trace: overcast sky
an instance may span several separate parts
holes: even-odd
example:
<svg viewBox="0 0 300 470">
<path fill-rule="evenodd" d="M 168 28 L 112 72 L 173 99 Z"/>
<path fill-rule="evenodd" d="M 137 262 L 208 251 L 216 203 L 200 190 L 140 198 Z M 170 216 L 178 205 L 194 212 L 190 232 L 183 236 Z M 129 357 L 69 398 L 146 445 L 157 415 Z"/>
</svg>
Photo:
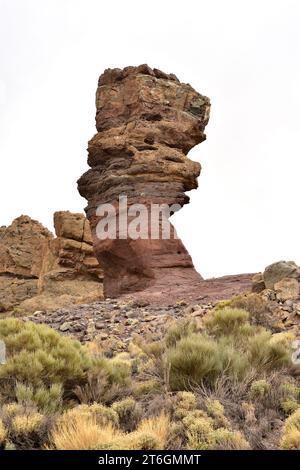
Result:
<svg viewBox="0 0 300 470">
<path fill-rule="evenodd" d="M 95 93 L 98 77 L 104 69 L 144 63 L 176 74 L 181 81 L 190 83 L 197 91 L 210 97 L 212 103 L 210 123 L 207 127 L 207 141 L 194 148 L 188 155 L 202 164 L 198 190 L 190 193 L 191 203 L 173 218 L 178 232 L 192 256 L 198 271 L 205 277 L 262 270 L 267 264 L 280 259 L 293 259 L 300 265 L 299 203 L 300 155 L 300 2 L 296 0 L 152 0 L 148 2 L 140 0 L 0 0 L 0 192 L 1 200 L 0 225 L 8 225 L 17 215 L 28 214 L 52 230 L 52 215 L 55 210 L 83 211 L 86 203 L 77 193 L 76 180 L 87 168 L 87 141 L 94 135 Z"/>
</svg>

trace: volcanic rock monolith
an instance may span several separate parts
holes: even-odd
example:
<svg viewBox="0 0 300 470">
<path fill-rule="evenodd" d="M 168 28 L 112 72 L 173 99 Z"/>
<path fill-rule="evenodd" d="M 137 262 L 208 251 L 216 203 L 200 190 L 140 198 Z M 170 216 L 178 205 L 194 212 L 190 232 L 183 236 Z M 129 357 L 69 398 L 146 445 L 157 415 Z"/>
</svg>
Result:
<svg viewBox="0 0 300 470">
<path fill-rule="evenodd" d="M 197 178 L 200 173 L 200 164 L 191 160 L 186 156 L 191 148 L 205 140 L 204 129 L 209 120 L 210 102 L 208 98 L 199 94 L 188 84 L 181 83 L 176 76 L 144 65 L 122 69 L 108 69 L 100 76 L 96 96 L 96 123 L 97 133 L 88 143 L 88 163 L 90 168 L 78 181 L 79 193 L 88 200 L 86 212 L 91 227 L 95 254 L 104 272 L 104 294 L 110 297 L 151 289 L 163 296 L 165 292 L 171 293 L 175 286 L 188 289 L 203 278 L 195 270 L 190 256 L 171 226 L 170 237 L 164 233 L 164 219 L 190 201 L 185 192 L 197 188 Z M 107 225 L 113 227 L 112 217 L 116 218 L 115 236 L 99 234 L 99 227 L 105 218 L 109 221 Z M 157 205 L 162 208 L 159 218 L 159 234 L 152 234 L 153 218 Z M 135 218 L 147 212 L 148 224 L 146 228 L 144 223 L 137 224 Z M 129 230 L 131 222 L 135 226 L 139 225 L 140 237 L 133 236 Z M 102 210 L 104 204 L 112 205 L 114 212 Z M 126 234 L 120 223 L 121 218 L 124 226 L 124 213 L 127 218 Z M 141 208 L 139 213 L 136 204 Z"/>
</svg>

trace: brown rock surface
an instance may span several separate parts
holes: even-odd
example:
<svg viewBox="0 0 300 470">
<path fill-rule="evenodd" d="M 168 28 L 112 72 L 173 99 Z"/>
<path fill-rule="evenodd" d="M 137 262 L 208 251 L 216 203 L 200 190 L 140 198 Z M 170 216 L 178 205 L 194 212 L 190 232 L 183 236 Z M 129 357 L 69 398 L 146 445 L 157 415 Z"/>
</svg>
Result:
<svg viewBox="0 0 300 470">
<path fill-rule="evenodd" d="M 284 278 L 274 284 L 274 291 L 276 292 L 276 296 L 278 300 L 283 302 L 289 300 L 297 298 L 300 292 L 300 285 L 296 278 Z"/>
<path fill-rule="evenodd" d="M 9 227 L 3 229 L 0 235 L 0 273 L 21 276 L 25 278 L 37 278 L 42 268 L 43 259 L 42 256 L 42 250 L 45 243 L 49 240 L 53 239 L 53 235 L 41 224 L 27 216 L 22 215 L 13 221 Z"/>
<path fill-rule="evenodd" d="M 117 69 L 108 69 L 100 76 L 96 98 L 96 125 L 98 133 L 89 141 L 89 150 L 88 162 L 91 168 L 80 178 L 78 185 L 80 194 L 88 200 L 86 212 L 91 225 L 95 252 L 98 259 L 104 270 L 104 287 L 106 296 L 113 297 L 128 293 L 149 289 L 162 297 L 166 291 L 171 296 L 174 283 L 181 286 L 182 295 L 200 282 L 202 278 L 195 270 L 190 256 L 180 240 L 173 237 L 169 239 L 134 239 L 129 236 L 125 239 L 118 238 L 102 240 L 97 237 L 96 228 L 101 217 L 96 215 L 97 208 L 104 203 L 111 203 L 116 207 L 117 221 L 120 216 L 118 205 L 119 195 L 127 195 L 129 207 L 136 203 L 144 204 L 148 208 L 154 203 L 171 205 L 177 203 L 181 207 L 189 201 L 186 191 L 197 188 L 197 178 L 200 173 L 200 164 L 187 159 L 187 152 L 205 139 L 204 130 L 209 118 L 210 103 L 208 98 L 197 93 L 190 85 L 182 83 L 173 75 L 143 65 L 138 67 L 128 67 L 123 70 Z"/>
<path fill-rule="evenodd" d="M 27 299 L 37 295 L 39 275 L 42 268 L 43 260 L 42 253 L 45 245 L 49 241 L 53 239 L 53 235 L 44 227 L 38 222 L 27 216 L 20 216 L 11 223 L 10 227 L 1 227 L 0 238 L 0 311 L 5 311 Z"/>
<path fill-rule="evenodd" d="M 284 278 L 294 278 L 300 280 L 300 269 L 294 261 L 280 261 L 272 264 L 266 267 L 263 276 L 264 281 L 267 289 L 273 289 L 275 283 L 276 283 Z"/>
<path fill-rule="evenodd" d="M 102 297 L 102 271 L 94 255 L 89 224 L 83 214 L 74 214 L 66 211 L 54 213 L 54 221 L 56 237 L 39 223 L 26 216 L 22 216 L 16 219 L 11 225 L 0 232 L 0 310 L 7 311 L 17 306 L 21 309 L 32 311 L 43 309 L 49 310 L 73 303 L 91 301 Z"/>
</svg>

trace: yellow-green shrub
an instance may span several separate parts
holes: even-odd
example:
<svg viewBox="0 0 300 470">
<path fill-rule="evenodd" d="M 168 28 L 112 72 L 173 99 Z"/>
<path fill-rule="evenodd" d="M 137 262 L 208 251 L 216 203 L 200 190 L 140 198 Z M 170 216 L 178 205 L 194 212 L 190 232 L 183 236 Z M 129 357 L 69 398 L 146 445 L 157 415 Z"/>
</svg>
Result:
<svg viewBox="0 0 300 470">
<path fill-rule="evenodd" d="M 287 415 L 292 413 L 300 408 L 300 403 L 299 403 L 293 398 L 288 398 L 284 400 L 281 400 L 280 404 L 282 409 Z"/>
<path fill-rule="evenodd" d="M 161 388 L 161 386 L 159 382 L 158 381 L 154 379 L 150 379 L 145 381 L 137 382 L 132 385 L 132 392 L 135 398 L 140 398 L 147 395 L 158 392 Z"/>
<path fill-rule="evenodd" d="M 266 300 L 261 296 L 255 293 L 248 293 L 250 294 L 236 296 L 229 300 L 231 309 L 232 308 L 244 309 L 251 314 L 249 315 L 259 321 L 264 320 L 265 316 L 268 311 L 268 304 Z"/>
<path fill-rule="evenodd" d="M 166 361 L 169 367 L 169 385 L 172 390 L 187 390 L 196 384 L 200 384 L 205 379 L 208 383 L 213 383 L 219 375 L 226 371 L 229 375 L 240 377 L 248 368 L 247 358 L 234 349 L 233 346 L 223 341 L 218 341 L 201 334 L 193 334 L 183 338 L 177 342 L 176 346 L 167 350 L 166 355 Z"/>
<path fill-rule="evenodd" d="M 208 415 L 212 417 L 214 420 L 214 424 L 217 426 L 227 426 L 230 424 L 229 423 L 225 415 L 225 411 L 223 405 L 218 400 L 210 398 L 205 399 L 205 404 Z"/>
<path fill-rule="evenodd" d="M 129 431 L 133 430 L 136 426 L 141 417 L 142 411 L 140 406 L 131 396 L 122 400 L 114 402 L 112 405 L 112 409 L 116 412 L 119 418 L 119 422 L 122 429 Z"/>
<path fill-rule="evenodd" d="M 181 320 L 173 323 L 168 329 L 165 338 L 165 342 L 167 347 L 170 347 L 175 346 L 178 341 L 184 337 L 185 337 L 196 331 L 196 326 L 195 322 L 188 320 L 184 319 L 186 320 Z"/>
<path fill-rule="evenodd" d="M 291 364 L 290 350 L 285 341 L 272 341 L 272 335 L 269 331 L 263 330 L 249 338 L 248 349 L 249 347 L 249 361 L 253 367 L 263 370 L 269 370 L 283 367 Z"/>
<path fill-rule="evenodd" d="M 218 428 L 213 433 L 214 445 L 214 449 L 227 450 L 246 450 L 250 448 L 249 444 L 243 435 L 238 431 L 232 431 L 228 429 L 224 428 Z"/>
<path fill-rule="evenodd" d="M 53 384 L 48 388 L 42 386 L 35 389 L 31 386 L 20 383 L 17 382 L 15 392 L 17 401 L 23 405 L 35 406 L 41 411 L 47 413 L 53 413 L 59 410 L 62 403 L 62 399 L 63 389 L 61 384 Z"/>
<path fill-rule="evenodd" d="M 205 320 L 205 325 L 208 330 L 213 334 L 217 336 L 224 335 L 230 335 L 234 333 L 239 327 L 247 323 L 249 318 L 249 313 L 242 309 L 236 309 L 227 307 L 222 309 L 218 309 L 209 314 Z"/>
<path fill-rule="evenodd" d="M 250 387 L 249 394 L 249 398 L 252 400 L 257 400 L 261 399 L 266 396 L 266 395 L 270 390 L 270 385 L 265 379 L 261 379 L 253 382 Z"/>
<path fill-rule="evenodd" d="M 213 429 L 212 420 L 208 418 L 202 417 L 190 421 L 186 435 L 187 435 L 187 448 L 191 450 L 205 450 L 212 449 L 214 445 Z"/>
<path fill-rule="evenodd" d="M 7 363 L 1 366 L 0 371 L 0 378 L 9 381 L 19 381 L 29 385 L 40 386 L 49 386 L 53 383 L 61 383 L 70 386 L 83 380 L 86 372 L 91 366 L 91 359 L 85 354 L 81 345 L 76 341 L 61 335 L 57 332 L 49 327 L 44 325 L 37 325 L 31 322 L 26 322 L 13 318 L 8 318 L 0 321 L 0 339 L 5 341 L 7 352 Z"/>
</svg>

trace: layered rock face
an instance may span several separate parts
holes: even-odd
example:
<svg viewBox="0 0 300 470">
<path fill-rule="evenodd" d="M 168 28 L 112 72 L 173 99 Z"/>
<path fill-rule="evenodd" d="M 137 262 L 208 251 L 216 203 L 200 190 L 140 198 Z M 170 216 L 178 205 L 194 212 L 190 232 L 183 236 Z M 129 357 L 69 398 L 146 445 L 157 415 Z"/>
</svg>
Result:
<svg viewBox="0 0 300 470">
<path fill-rule="evenodd" d="M 5 311 L 25 300 L 38 294 L 38 282 L 39 274 L 42 270 L 43 258 L 42 254 L 45 246 L 49 241 L 53 239 L 53 235 L 44 227 L 38 222 L 33 220 L 27 216 L 21 216 L 14 220 L 10 226 L 1 228 L 0 237 L 0 311 Z"/>
<path fill-rule="evenodd" d="M 101 298 L 103 273 L 94 255 L 89 224 L 83 214 L 74 214 L 67 211 L 54 213 L 54 224 L 56 237 L 38 222 L 27 216 L 22 216 L 14 220 L 10 226 L 1 228 L 0 237 L 0 310 L 4 311 L 9 310 L 17 306 L 24 310 L 47 309 L 55 308 L 77 302 L 95 300 Z"/>
<path fill-rule="evenodd" d="M 200 164 L 188 159 L 187 152 L 205 139 L 204 130 L 209 118 L 210 103 L 208 98 L 197 93 L 190 85 L 180 83 L 176 76 L 143 65 L 138 67 L 128 67 L 124 69 L 108 69 L 100 77 L 96 97 L 96 126 L 98 132 L 88 144 L 88 162 L 91 168 L 78 181 L 79 193 L 89 201 L 86 211 L 91 226 L 95 253 L 104 271 L 104 287 L 106 296 L 114 297 L 127 293 L 154 288 L 159 296 L 179 285 L 188 288 L 201 280 L 201 276 L 195 271 L 191 258 L 180 240 L 174 237 L 174 231 L 168 239 L 163 239 L 162 230 L 162 216 L 159 221 L 159 235 L 155 240 L 150 232 L 150 211 L 153 204 L 164 204 L 170 207 L 175 204 L 181 207 L 190 201 L 185 192 L 197 188 L 197 178 L 200 173 Z M 119 195 L 126 196 L 129 208 L 138 203 L 146 207 L 149 216 L 147 228 L 141 228 L 142 238 L 135 239 L 128 233 L 120 235 L 119 224 L 122 213 L 119 203 Z M 116 238 L 100 239 L 97 233 L 97 227 L 105 215 L 96 215 L 97 207 L 109 202 L 115 209 L 117 220 Z M 134 218 L 131 213 L 128 219 L 128 226 Z"/>
</svg>

